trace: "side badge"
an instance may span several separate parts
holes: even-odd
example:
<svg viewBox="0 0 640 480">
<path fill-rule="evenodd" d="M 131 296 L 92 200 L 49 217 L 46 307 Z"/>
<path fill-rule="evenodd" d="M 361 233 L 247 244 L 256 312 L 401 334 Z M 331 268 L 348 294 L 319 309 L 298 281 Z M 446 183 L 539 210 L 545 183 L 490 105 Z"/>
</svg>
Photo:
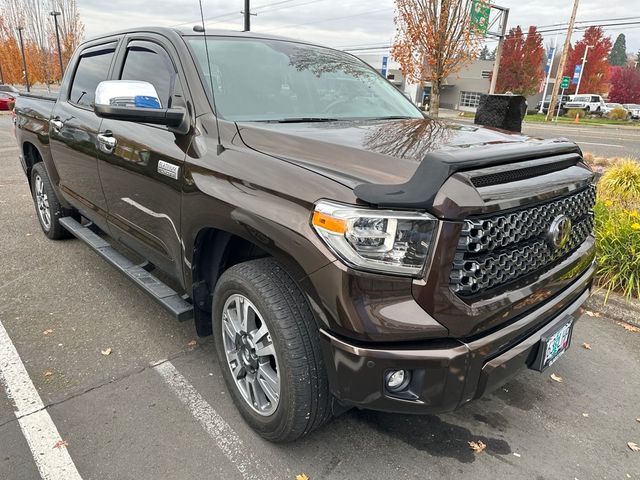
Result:
<svg viewBox="0 0 640 480">
<path fill-rule="evenodd" d="M 180 167 L 171 163 L 159 159 L 157 166 L 157 172 L 161 174 L 169 177 L 176 180 L 179 178 Z"/>
</svg>

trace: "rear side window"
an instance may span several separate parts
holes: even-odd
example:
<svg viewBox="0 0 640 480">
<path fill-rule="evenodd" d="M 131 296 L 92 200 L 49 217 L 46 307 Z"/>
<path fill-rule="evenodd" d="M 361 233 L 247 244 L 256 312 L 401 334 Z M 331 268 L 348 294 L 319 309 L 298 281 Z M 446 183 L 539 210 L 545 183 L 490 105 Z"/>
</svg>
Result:
<svg viewBox="0 0 640 480">
<path fill-rule="evenodd" d="M 107 79 L 109 68 L 115 51 L 112 47 L 108 49 L 103 49 L 84 54 L 80 57 L 71 88 L 69 100 L 72 103 L 83 106 L 92 106 L 94 102 L 96 88 L 99 83 Z"/>
<path fill-rule="evenodd" d="M 171 95 L 176 93 L 177 74 L 170 58 L 166 51 L 152 42 L 136 41 L 129 44 L 126 57 L 121 74 L 121 80 L 130 80 L 145 81 L 151 83 L 155 88 L 159 96 L 160 102 L 163 108 L 169 108 Z"/>
</svg>

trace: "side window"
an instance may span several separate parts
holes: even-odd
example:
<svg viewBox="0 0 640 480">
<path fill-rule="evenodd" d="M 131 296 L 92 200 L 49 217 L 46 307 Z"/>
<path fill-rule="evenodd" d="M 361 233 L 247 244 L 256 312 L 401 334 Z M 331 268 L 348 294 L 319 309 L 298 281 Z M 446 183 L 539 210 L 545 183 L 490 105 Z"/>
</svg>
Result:
<svg viewBox="0 0 640 480">
<path fill-rule="evenodd" d="M 136 41 L 129 44 L 120 79 L 125 80 L 132 80 L 145 81 L 151 83 L 155 88 L 159 96 L 160 103 L 164 109 L 170 107 L 170 97 L 175 93 L 181 93 L 176 91 L 179 83 L 173 64 L 168 54 L 161 48 L 153 43 L 140 41 Z"/>
<path fill-rule="evenodd" d="M 97 85 L 102 81 L 107 79 L 110 65 L 114 55 L 115 49 L 109 48 L 90 52 L 82 55 L 79 60 L 74 77 L 69 96 L 69 101 L 75 104 L 85 106 L 92 106 L 94 101 Z"/>
</svg>

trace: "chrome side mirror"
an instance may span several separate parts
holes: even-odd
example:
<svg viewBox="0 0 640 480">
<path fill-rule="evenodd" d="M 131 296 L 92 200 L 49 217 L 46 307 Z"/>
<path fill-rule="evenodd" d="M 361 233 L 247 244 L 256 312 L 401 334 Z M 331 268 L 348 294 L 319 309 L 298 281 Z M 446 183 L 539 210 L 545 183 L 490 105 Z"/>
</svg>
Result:
<svg viewBox="0 0 640 480">
<path fill-rule="evenodd" d="M 173 133 L 185 134 L 189 132 L 190 128 L 189 118 L 185 109 L 180 107 L 176 108 L 169 108 L 163 107 L 154 86 L 150 83 L 142 81 L 118 80 L 101 81 L 97 86 L 95 95 L 94 110 L 97 116 L 110 119 L 160 125 L 166 125 Z"/>
</svg>

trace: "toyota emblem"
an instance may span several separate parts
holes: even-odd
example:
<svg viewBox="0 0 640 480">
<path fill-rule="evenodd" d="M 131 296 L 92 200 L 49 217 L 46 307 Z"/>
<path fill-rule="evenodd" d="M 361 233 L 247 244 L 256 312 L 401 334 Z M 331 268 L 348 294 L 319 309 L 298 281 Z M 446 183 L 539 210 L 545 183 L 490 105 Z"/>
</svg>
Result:
<svg viewBox="0 0 640 480">
<path fill-rule="evenodd" d="M 570 218 L 564 215 L 558 215 L 552 222 L 547 233 L 547 237 L 550 244 L 556 249 L 560 249 L 566 245 L 570 237 L 572 227 L 572 223 Z"/>
</svg>

